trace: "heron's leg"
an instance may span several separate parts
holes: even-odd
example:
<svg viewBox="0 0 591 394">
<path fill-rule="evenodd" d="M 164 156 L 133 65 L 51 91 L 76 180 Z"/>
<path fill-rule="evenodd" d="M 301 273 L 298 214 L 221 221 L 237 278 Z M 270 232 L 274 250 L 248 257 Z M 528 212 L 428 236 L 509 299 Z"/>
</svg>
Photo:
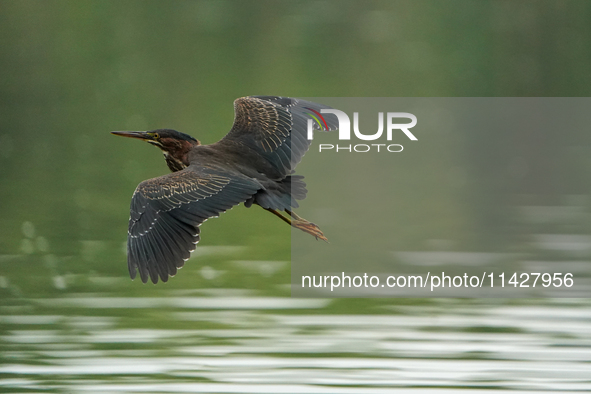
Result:
<svg viewBox="0 0 591 394">
<path fill-rule="evenodd" d="M 301 217 L 294 212 L 286 209 L 285 212 L 291 216 L 291 219 L 285 217 L 278 212 L 273 210 L 267 209 L 281 218 L 292 226 L 301 230 L 313 236 L 317 239 L 321 239 L 327 242 L 329 241 L 324 235 L 317 225 Z"/>
<path fill-rule="evenodd" d="M 268 208 L 263 208 L 266 210 L 272 213 L 290 225 L 292 225 L 292 220 L 284 216 L 278 211 L 274 209 Z"/>
<path fill-rule="evenodd" d="M 285 211 L 291 216 L 295 219 L 298 220 L 302 220 L 302 218 L 294 212 L 286 209 Z"/>
</svg>

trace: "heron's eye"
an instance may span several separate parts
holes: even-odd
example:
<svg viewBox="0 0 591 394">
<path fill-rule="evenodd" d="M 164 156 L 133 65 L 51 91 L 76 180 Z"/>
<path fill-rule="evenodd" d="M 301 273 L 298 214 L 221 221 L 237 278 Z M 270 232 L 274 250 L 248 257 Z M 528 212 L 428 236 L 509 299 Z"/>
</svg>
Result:
<svg viewBox="0 0 591 394">
<path fill-rule="evenodd" d="M 154 133 L 154 137 L 155 139 L 159 139 L 160 137 L 158 133 Z"/>
</svg>

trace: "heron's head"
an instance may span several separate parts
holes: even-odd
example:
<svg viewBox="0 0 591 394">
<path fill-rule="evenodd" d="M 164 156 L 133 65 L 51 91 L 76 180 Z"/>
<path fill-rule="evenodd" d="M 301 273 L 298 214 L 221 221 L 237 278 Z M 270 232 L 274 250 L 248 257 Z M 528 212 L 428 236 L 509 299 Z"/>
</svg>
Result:
<svg viewBox="0 0 591 394">
<path fill-rule="evenodd" d="M 189 135 L 170 129 L 159 129 L 150 131 L 113 131 L 112 134 L 131 138 L 141 139 L 160 148 L 164 155 L 167 163 L 172 172 L 181 170 L 189 165 L 188 158 L 188 152 L 195 146 L 200 145 L 199 141 Z"/>
</svg>

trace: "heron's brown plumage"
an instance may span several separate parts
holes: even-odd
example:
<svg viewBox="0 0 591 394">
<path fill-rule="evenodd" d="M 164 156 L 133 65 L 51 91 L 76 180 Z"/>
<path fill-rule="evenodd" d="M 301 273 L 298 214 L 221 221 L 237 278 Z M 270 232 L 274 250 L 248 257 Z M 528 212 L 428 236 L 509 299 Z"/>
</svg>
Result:
<svg viewBox="0 0 591 394">
<path fill-rule="evenodd" d="M 132 196 L 128 238 L 128 269 L 133 279 L 138 271 L 143 282 L 167 281 L 169 276 L 173 276 L 189 257 L 200 237 L 199 226 L 210 217 L 214 217 L 240 203 L 260 205 L 292 225 L 318 238 L 326 239 L 318 227 L 295 214 L 292 210 L 298 207 L 297 201 L 305 198 L 307 190 L 301 176 L 291 175 L 311 143 L 307 139 L 308 107 L 317 111 L 328 106 L 291 98 L 267 96 L 237 98 L 234 104 L 235 112 L 234 123 L 229 133 L 215 144 L 202 145 L 192 137 L 174 130 L 162 129 L 146 132 L 112 132 L 118 135 L 146 140 L 161 149 L 172 173 L 141 182 Z M 330 130 L 336 130 L 337 118 L 328 114 L 325 118 Z M 282 211 L 289 215 L 283 216 Z"/>
</svg>

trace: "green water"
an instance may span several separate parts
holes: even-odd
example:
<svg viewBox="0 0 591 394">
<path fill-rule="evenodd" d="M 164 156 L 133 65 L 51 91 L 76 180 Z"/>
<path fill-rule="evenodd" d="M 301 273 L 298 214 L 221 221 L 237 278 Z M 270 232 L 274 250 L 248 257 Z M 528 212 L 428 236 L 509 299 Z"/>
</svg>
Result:
<svg viewBox="0 0 591 394">
<path fill-rule="evenodd" d="M 124 246 L 131 193 L 140 181 L 168 172 L 162 156 L 154 147 L 110 135 L 108 131 L 175 128 L 210 144 L 230 130 L 233 116 L 232 101 L 241 95 L 278 94 L 292 97 L 368 96 L 589 96 L 591 5 L 580 1 L 547 2 L 0 1 L 0 392 L 25 393 L 110 392 L 390 393 L 396 387 L 400 392 L 482 392 L 496 390 L 542 392 L 591 391 L 589 300 L 290 299 L 290 227 L 256 207 L 237 207 L 202 226 L 202 241 L 179 275 L 165 284 L 145 285 L 128 279 Z M 463 248 L 480 251 L 485 245 L 507 242 L 506 225 L 514 222 L 505 202 L 490 190 L 514 190 L 535 197 L 522 206 L 532 218 L 521 222 L 524 226 L 540 225 L 539 218 L 554 218 L 541 224 L 552 234 L 589 235 L 589 133 L 540 136 L 528 129 L 519 135 L 477 132 L 462 136 L 457 154 L 442 162 L 423 163 L 435 180 L 447 179 L 450 166 L 468 168 L 463 179 L 476 182 L 463 199 L 451 194 L 439 202 L 426 197 L 430 190 L 407 187 L 404 197 L 424 200 L 428 212 L 461 212 L 428 227 L 405 221 L 413 216 L 401 213 L 397 226 L 408 229 L 401 242 L 411 243 L 451 229 L 465 235 Z M 535 165 L 522 183 L 499 171 L 515 151 Z M 543 248 L 565 239 L 540 239 L 543 249 L 555 258 L 586 263 L 589 259 L 588 241 L 579 250 Z M 311 213 L 322 212 L 322 195 L 304 201 Z M 553 149 L 561 138 L 568 138 L 570 148 L 557 157 Z M 301 165 L 304 175 L 316 173 L 312 161 Z M 565 182 L 561 174 L 570 169 L 574 175 Z"/>
</svg>

